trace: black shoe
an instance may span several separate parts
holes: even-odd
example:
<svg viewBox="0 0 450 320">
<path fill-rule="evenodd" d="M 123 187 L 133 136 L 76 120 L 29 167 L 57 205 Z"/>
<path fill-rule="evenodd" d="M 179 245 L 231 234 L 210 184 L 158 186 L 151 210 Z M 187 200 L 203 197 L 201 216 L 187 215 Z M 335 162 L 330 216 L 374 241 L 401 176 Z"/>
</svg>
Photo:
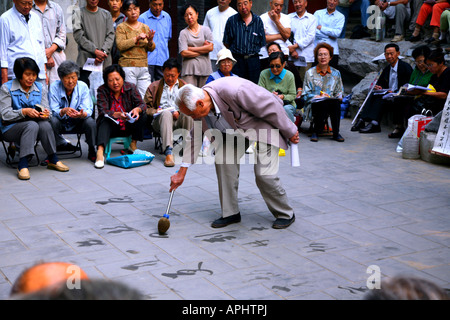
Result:
<svg viewBox="0 0 450 320">
<path fill-rule="evenodd" d="M 290 226 L 295 220 L 295 214 L 291 217 L 293 218 L 287 219 L 277 218 L 274 223 L 273 222 L 272 228 L 277 229 L 284 229 Z"/>
<path fill-rule="evenodd" d="M 74 152 L 80 150 L 77 147 L 69 143 L 65 143 L 67 144 L 57 146 L 57 152 Z"/>
<path fill-rule="evenodd" d="M 315 133 L 314 132 L 311 136 L 310 141 L 314 142 L 318 142 L 318 135 Z"/>
<path fill-rule="evenodd" d="M 402 137 L 405 130 L 404 129 L 400 129 L 396 128 L 392 133 L 388 134 L 388 137 L 392 139 L 395 138 L 400 138 Z"/>
<path fill-rule="evenodd" d="M 446 39 L 441 39 L 443 40 L 437 39 L 435 39 L 432 43 L 431 41 L 431 45 L 434 45 L 439 47 L 440 46 L 443 44 L 447 44 L 447 43 Z"/>
<path fill-rule="evenodd" d="M 416 36 L 413 36 L 413 35 L 407 40 L 411 42 L 416 42 L 421 40 L 420 35 Z"/>
<path fill-rule="evenodd" d="M 367 126 L 359 130 L 361 131 L 358 132 L 363 133 L 376 133 L 381 132 L 381 130 L 380 125 L 375 125 L 371 123 L 370 122 Z"/>
<path fill-rule="evenodd" d="M 89 147 L 88 155 L 88 159 L 92 162 L 95 163 L 96 159 L 96 152 L 94 147 Z"/>
<path fill-rule="evenodd" d="M 338 142 L 343 142 L 346 140 L 339 134 L 336 135 L 338 136 L 334 136 L 333 135 L 332 140 L 334 140 Z"/>
<path fill-rule="evenodd" d="M 440 40 L 433 37 L 431 37 L 427 39 L 426 38 L 425 43 L 430 44 L 434 42 L 435 41 Z"/>
<path fill-rule="evenodd" d="M 352 126 L 351 131 L 358 131 L 363 128 L 365 127 L 365 121 L 362 119 L 357 119 L 359 120 L 355 123 L 356 124 Z"/>
<path fill-rule="evenodd" d="M 212 222 L 211 227 L 214 228 L 221 228 L 229 225 L 235 223 L 239 223 L 241 220 L 241 216 L 239 212 L 238 214 L 237 214 L 224 218 L 223 217 L 216 220 Z"/>
</svg>

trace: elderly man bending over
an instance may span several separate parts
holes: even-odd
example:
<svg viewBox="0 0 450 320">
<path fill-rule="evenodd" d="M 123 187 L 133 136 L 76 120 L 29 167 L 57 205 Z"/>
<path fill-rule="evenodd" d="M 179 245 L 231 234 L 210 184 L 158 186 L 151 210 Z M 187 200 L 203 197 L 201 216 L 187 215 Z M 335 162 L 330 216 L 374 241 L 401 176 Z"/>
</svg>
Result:
<svg viewBox="0 0 450 320">
<path fill-rule="evenodd" d="M 215 147 L 215 165 L 219 189 L 219 194 L 222 211 L 222 217 L 214 221 L 211 226 L 217 228 L 242 221 L 238 204 L 238 191 L 240 164 L 240 159 L 251 141 L 257 141 L 256 156 L 254 168 L 256 184 L 270 212 L 277 218 L 271 227 L 278 229 L 286 228 L 294 222 L 295 218 L 293 209 L 288 203 L 287 195 L 280 182 L 278 175 L 279 160 L 278 155 L 279 148 L 287 149 L 288 141 L 295 143 L 299 142 L 297 127 L 287 116 L 283 108 L 282 100 L 263 88 L 245 79 L 236 77 L 224 77 L 211 82 L 200 89 L 188 84 L 179 90 L 177 101 L 180 111 L 192 117 L 195 124 L 190 136 L 186 141 L 181 167 L 177 173 L 171 177 L 171 191 L 177 188 L 183 183 L 188 167 L 196 161 L 202 142 L 202 132 L 206 132 Z"/>
</svg>

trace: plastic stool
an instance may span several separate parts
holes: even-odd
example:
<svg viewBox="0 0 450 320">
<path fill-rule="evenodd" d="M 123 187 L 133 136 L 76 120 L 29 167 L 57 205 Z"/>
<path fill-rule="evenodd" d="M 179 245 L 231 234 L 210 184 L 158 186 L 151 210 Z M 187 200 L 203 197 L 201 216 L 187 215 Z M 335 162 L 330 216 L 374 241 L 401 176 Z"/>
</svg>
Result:
<svg viewBox="0 0 450 320">
<path fill-rule="evenodd" d="M 110 157 L 111 151 L 111 147 L 113 143 L 117 143 L 122 142 L 124 146 L 124 149 L 128 149 L 131 143 L 131 136 L 127 136 L 129 137 L 117 137 L 111 138 L 105 148 L 105 159 L 107 159 Z"/>
</svg>

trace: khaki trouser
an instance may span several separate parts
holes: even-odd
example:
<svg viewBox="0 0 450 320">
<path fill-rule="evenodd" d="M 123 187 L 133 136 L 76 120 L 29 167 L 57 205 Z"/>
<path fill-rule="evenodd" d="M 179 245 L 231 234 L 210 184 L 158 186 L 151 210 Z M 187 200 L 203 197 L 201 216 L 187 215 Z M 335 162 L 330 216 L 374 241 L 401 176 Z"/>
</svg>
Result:
<svg viewBox="0 0 450 320">
<path fill-rule="evenodd" d="M 256 150 L 254 151 L 255 161 L 254 168 L 256 184 L 270 212 L 277 218 L 291 219 L 294 213 L 293 208 L 289 205 L 286 192 L 282 186 L 278 177 L 279 155 L 278 157 L 279 148 L 265 143 L 258 142 Z M 216 151 L 215 155 L 216 159 L 215 167 L 218 180 L 219 194 L 223 218 L 236 214 L 240 212 L 238 204 L 238 191 L 240 167 L 240 160 L 249 144 L 247 139 L 245 145 L 241 145 L 227 142 L 230 135 L 224 134 L 223 144 L 215 145 Z M 230 157 L 231 153 L 235 157 Z"/>
<path fill-rule="evenodd" d="M 180 128 L 186 129 L 188 133 L 193 126 L 193 119 L 190 117 L 180 112 L 177 120 L 175 121 L 173 120 L 173 116 L 171 111 L 164 111 L 154 119 L 152 123 L 153 129 L 161 134 L 162 140 L 163 152 L 168 147 L 173 148 L 173 130 Z"/>
</svg>

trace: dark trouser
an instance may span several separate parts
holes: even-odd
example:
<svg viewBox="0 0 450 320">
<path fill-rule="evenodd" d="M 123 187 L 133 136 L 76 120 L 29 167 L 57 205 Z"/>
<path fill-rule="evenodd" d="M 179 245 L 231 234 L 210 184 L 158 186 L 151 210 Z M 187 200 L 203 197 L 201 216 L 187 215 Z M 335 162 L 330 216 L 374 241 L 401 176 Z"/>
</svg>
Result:
<svg viewBox="0 0 450 320">
<path fill-rule="evenodd" d="M 233 57 L 235 58 L 237 62 L 234 66 L 232 72 L 243 78 L 244 78 L 258 84 L 260 72 L 261 72 L 260 67 L 260 61 L 258 53 L 249 57 L 233 53 Z"/>
<path fill-rule="evenodd" d="M 80 80 L 87 84 L 87 85 L 90 89 L 90 82 L 89 77 L 91 73 L 91 71 L 87 71 L 80 68 L 80 75 L 79 80 Z"/>
<path fill-rule="evenodd" d="M 405 98 L 396 98 L 393 100 L 382 99 L 382 95 L 371 95 L 371 96 L 366 103 L 361 114 L 361 118 L 365 121 L 369 121 L 376 120 L 379 124 L 384 113 L 390 110 L 393 112 L 393 120 L 394 124 L 398 125 L 403 126 L 405 120 L 411 112 L 409 107 L 411 99 Z"/>
<path fill-rule="evenodd" d="M 88 117 L 85 119 L 72 119 L 75 123 L 75 128 L 71 131 L 78 133 L 85 133 L 86 143 L 91 147 L 95 147 L 96 143 L 96 130 L 97 130 L 95 121 L 92 117 Z M 60 143 L 61 135 L 60 135 L 63 130 L 63 122 L 66 120 L 61 120 L 56 117 L 51 117 L 51 123 L 55 134 L 55 138 L 58 146 L 64 143 Z"/>
<path fill-rule="evenodd" d="M 111 119 L 104 117 L 99 120 L 97 127 L 97 146 L 103 145 L 105 148 L 108 143 L 110 138 L 115 137 L 127 136 L 132 135 L 132 140 L 143 141 L 144 132 L 144 128 L 147 121 L 147 116 L 145 112 L 140 114 L 140 115 L 138 120 L 133 123 L 126 122 L 125 130 L 120 130 L 120 126 L 113 122 Z"/>
<path fill-rule="evenodd" d="M 152 65 L 148 65 L 148 70 L 151 77 L 151 82 L 153 82 L 159 80 L 163 78 L 163 75 L 162 66 Z"/>
<path fill-rule="evenodd" d="M 34 155 L 34 147 L 37 140 L 39 140 L 47 155 L 51 155 L 56 153 L 56 146 L 54 133 L 50 122 L 46 120 L 37 121 L 31 120 L 25 120 L 27 121 L 18 122 L 4 133 L 3 134 L 4 140 L 8 142 L 14 142 L 15 144 L 20 146 L 20 152 L 19 157 L 22 158 L 30 155 Z"/>
<path fill-rule="evenodd" d="M 340 120 L 340 102 L 337 100 L 331 100 L 329 101 L 323 101 L 311 104 L 311 107 L 314 125 L 314 133 L 318 134 L 322 133 L 324 126 L 325 121 L 326 121 L 328 116 L 330 117 L 333 134 L 334 138 L 339 134 Z"/>
</svg>

